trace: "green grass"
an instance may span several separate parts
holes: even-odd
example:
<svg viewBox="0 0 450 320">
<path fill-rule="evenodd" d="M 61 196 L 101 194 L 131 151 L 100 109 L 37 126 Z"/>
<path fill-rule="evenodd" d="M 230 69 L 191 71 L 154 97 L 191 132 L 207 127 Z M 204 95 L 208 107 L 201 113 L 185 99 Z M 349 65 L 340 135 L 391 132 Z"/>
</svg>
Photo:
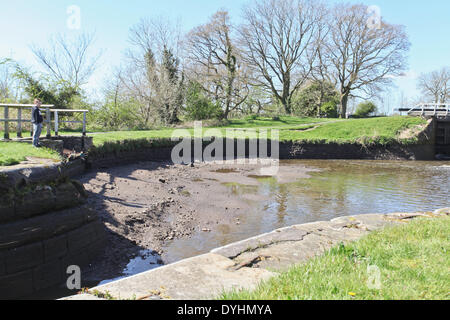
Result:
<svg viewBox="0 0 450 320">
<path fill-rule="evenodd" d="M 308 117 L 304 118 L 284 116 L 285 117 L 279 117 L 279 120 L 273 120 L 273 118 L 258 117 L 254 120 L 249 118 L 241 119 L 236 119 L 230 120 L 228 124 L 224 125 L 225 127 L 232 128 L 259 128 L 263 127 L 278 128 L 293 128 L 307 124 L 324 123 L 339 120 L 337 119 L 315 118 Z"/>
<path fill-rule="evenodd" d="M 349 142 L 369 143 L 374 142 L 384 144 L 397 140 L 397 135 L 406 129 L 426 123 L 426 121 L 417 117 L 379 117 L 381 118 L 357 119 L 351 119 L 338 122 L 323 124 L 313 130 L 307 131 L 280 131 L 280 140 L 287 140 L 296 141 L 300 140 L 310 142 L 334 142 L 338 143 Z"/>
<path fill-rule="evenodd" d="M 399 133 L 406 129 L 417 125 L 426 123 L 424 119 L 413 117 L 384 117 L 382 118 L 339 120 L 313 123 L 313 120 L 325 120 L 323 119 L 311 119 L 293 118 L 289 120 L 283 118 L 279 121 L 261 119 L 254 123 L 243 120 L 235 120 L 225 127 L 203 128 L 203 134 L 212 135 L 206 131 L 213 129 L 220 133 L 214 135 L 224 135 L 227 128 L 234 129 L 242 128 L 259 129 L 279 129 L 279 140 L 284 141 L 326 142 L 324 143 L 335 142 L 339 143 L 350 142 L 371 143 L 369 142 L 386 143 L 396 140 Z M 102 133 L 93 134 L 94 140 L 94 145 L 99 146 L 106 142 L 116 141 L 128 139 L 155 138 L 171 138 L 174 129 L 163 129 L 159 130 L 135 131 L 126 131 Z M 236 138 L 244 137 L 244 132 L 237 132 Z M 194 129 L 186 129 L 189 133 L 193 135 Z"/>
<path fill-rule="evenodd" d="M 307 263 L 292 267 L 290 270 L 262 283 L 254 291 L 242 290 L 223 294 L 220 298 L 224 299 L 299 300 L 343 300 L 350 299 L 373 300 L 402 300 L 443 299 L 448 300 L 450 296 L 450 255 L 448 251 L 450 247 L 450 216 L 440 218 L 424 218 L 416 219 L 402 226 L 390 227 L 380 231 L 373 232 L 361 240 L 345 245 L 337 246 L 321 256 L 314 258 Z M 370 288 L 367 284 L 369 277 L 368 266 L 376 266 L 380 272 L 380 285 L 379 289 Z"/>
<path fill-rule="evenodd" d="M 14 142 L 0 142 L 0 166 L 8 166 L 20 163 L 22 161 L 26 160 L 26 157 L 34 157 L 38 158 L 60 160 L 59 154 L 55 151 L 45 148 L 33 148 L 31 144 Z"/>
<path fill-rule="evenodd" d="M 206 136 L 219 136 L 233 138 L 227 135 L 227 129 L 235 130 L 234 138 L 243 138 L 250 137 L 247 132 L 238 129 L 255 129 L 258 135 L 262 131 L 268 131 L 268 137 L 272 138 L 270 129 L 279 129 L 279 141 L 300 141 L 308 143 L 359 143 L 363 145 L 374 143 L 385 144 L 397 141 L 399 133 L 406 129 L 427 122 L 423 119 L 415 117 L 399 117 L 388 117 L 344 120 L 289 117 L 281 117 L 277 120 L 262 117 L 231 120 L 224 126 L 209 127 L 204 126 L 201 135 Z M 94 132 L 88 133 L 93 139 L 94 146 L 103 149 L 103 151 L 126 150 L 130 149 L 135 150 L 133 146 L 129 147 L 122 143 L 118 146 L 113 145 L 125 140 L 136 141 L 137 147 L 147 147 L 148 143 L 140 140 L 161 139 L 160 145 L 170 145 L 170 139 L 173 135 L 183 136 L 186 131 L 189 135 L 194 136 L 194 128 L 179 129 L 178 133 L 174 134 L 174 128 L 163 128 L 161 129 L 134 131 Z M 76 132 L 60 131 L 61 135 L 81 135 Z M 399 141 L 406 144 L 414 143 L 417 139 Z M 11 138 L 15 138 L 15 134 L 11 133 Z M 23 133 L 26 138 L 30 133 Z M 102 152 L 99 148 L 97 151 Z"/>
<path fill-rule="evenodd" d="M 369 142 L 386 143 L 396 140 L 399 133 L 404 130 L 420 124 L 426 123 L 426 121 L 417 117 L 409 117 L 397 116 L 395 117 L 386 117 L 363 119 L 351 119 L 347 120 L 331 119 L 302 118 L 294 117 L 282 117 L 278 120 L 274 120 L 270 118 L 259 117 L 254 120 L 248 119 L 229 120 L 229 123 L 223 126 L 209 127 L 203 126 L 203 134 L 209 135 L 207 131 L 213 129 L 221 133 L 213 135 L 225 135 L 227 129 L 257 129 L 279 129 L 279 137 L 281 141 L 327 142 L 335 142 L 339 143 L 350 142 L 356 142 L 365 143 Z M 151 130 L 133 131 L 93 132 L 89 133 L 94 139 L 94 145 L 100 146 L 106 142 L 110 142 L 126 140 L 141 139 L 171 138 L 174 128 L 164 128 Z M 65 135 L 79 135 L 80 133 L 65 131 L 61 131 L 60 134 Z M 195 131 L 191 128 L 185 128 L 189 133 L 193 135 Z M 236 138 L 243 137 L 243 133 L 238 132 Z M 10 133 L 11 138 L 15 138 L 15 133 Z M 24 133 L 24 136 L 29 136 L 29 133 Z"/>
<path fill-rule="evenodd" d="M 203 135 L 224 136 L 227 129 L 249 128 L 254 129 L 258 132 L 262 129 L 279 129 L 279 139 L 282 141 L 300 141 L 316 143 L 320 142 L 327 143 L 333 142 L 342 143 L 353 143 L 358 142 L 362 144 L 373 143 L 378 143 L 385 144 L 390 142 L 397 141 L 398 134 L 404 130 L 420 124 L 424 124 L 427 122 L 421 118 L 411 117 L 389 117 L 365 119 L 352 119 L 348 120 L 326 119 L 296 118 L 283 117 L 278 121 L 261 118 L 253 122 L 246 120 L 233 120 L 225 127 L 203 127 Z M 171 138 L 174 129 L 170 128 L 165 129 L 138 131 L 122 131 L 90 134 L 94 137 L 94 146 L 101 146 L 106 142 L 112 142 L 124 140 L 142 139 Z M 241 138 L 245 137 L 245 132 L 241 131 L 236 131 L 235 138 Z M 192 135 L 194 134 L 194 129 L 189 128 L 185 129 Z M 211 133 L 211 129 L 215 130 L 218 133 Z M 405 142 L 414 142 L 414 140 Z"/>
</svg>

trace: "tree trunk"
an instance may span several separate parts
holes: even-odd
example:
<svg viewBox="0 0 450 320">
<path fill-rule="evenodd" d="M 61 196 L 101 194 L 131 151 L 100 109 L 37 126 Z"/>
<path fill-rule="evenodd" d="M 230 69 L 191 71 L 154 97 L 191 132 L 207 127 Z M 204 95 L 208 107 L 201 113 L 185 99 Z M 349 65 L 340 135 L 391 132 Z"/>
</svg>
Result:
<svg viewBox="0 0 450 320">
<path fill-rule="evenodd" d="M 341 93 L 341 100 L 340 98 L 341 107 L 340 118 L 346 119 L 347 108 L 349 93 L 347 92 L 343 92 L 345 93 Z"/>
<path fill-rule="evenodd" d="M 291 108 L 291 97 L 289 96 L 290 90 L 290 74 L 289 72 L 285 72 L 283 76 L 283 86 L 282 97 L 281 101 L 284 107 L 286 114 L 290 115 L 292 111 Z"/>
</svg>

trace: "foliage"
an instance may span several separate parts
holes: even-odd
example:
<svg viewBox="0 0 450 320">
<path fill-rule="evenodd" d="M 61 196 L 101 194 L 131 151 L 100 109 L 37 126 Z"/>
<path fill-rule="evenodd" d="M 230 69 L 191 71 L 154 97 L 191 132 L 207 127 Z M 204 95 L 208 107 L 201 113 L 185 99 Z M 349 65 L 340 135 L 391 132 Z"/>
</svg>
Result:
<svg viewBox="0 0 450 320">
<path fill-rule="evenodd" d="M 107 94 L 105 103 L 97 110 L 93 110 L 92 115 L 93 128 L 100 128 L 103 130 L 125 130 L 129 128 L 140 129 L 146 126 L 142 121 L 142 118 L 138 116 L 138 103 L 133 99 L 129 99 L 125 96 L 120 95 L 116 96 L 112 94 Z"/>
<path fill-rule="evenodd" d="M 294 94 L 292 102 L 293 113 L 298 116 L 316 116 L 320 115 L 321 111 L 321 106 L 326 103 L 331 102 L 337 105 L 339 98 L 338 93 L 332 84 L 328 82 L 324 82 L 314 81 L 305 87 L 295 94 Z M 331 108 L 331 104 L 326 107 Z"/>
<path fill-rule="evenodd" d="M 189 84 L 186 94 L 186 105 L 185 110 L 187 118 L 193 120 L 202 120 L 209 119 L 220 118 L 222 112 L 220 107 L 217 103 L 215 104 L 207 97 L 204 94 L 201 86 L 199 83 L 191 81 Z"/>
<path fill-rule="evenodd" d="M 338 105 L 336 101 L 334 99 L 333 101 L 329 101 L 321 105 L 320 109 L 322 114 L 328 118 L 337 118 L 338 116 Z"/>
<path fill-rule="evenodd" d="M 183 95 L 184 75 L 179 76 L 179 61 L 174 55 L 171 50 L 166 47 L 164 47 L 162 60 L 161 67 L 163 71 L 161 75 L 160 83 L 164 81 L 164 77 L 168 83 L 168 87 L 177 89 L 172 99 L 166 99 L 166 101 L 162 101 L 162 106 L 158 110 L 160 118 L 164 124 L 173 124 L 179 122 L 178 116 L 178 112 L 183 102 Z"/>
<path fill-rule="evenodd" d="M 354 114 L 355 117 L 360 118 L 367 117 L 372 114 L 376 112 L 377 108 L 375 104 L 372 102 L 369 101 L 365 102 L 359 103 L 356 110 Z"/>
<path fill-rule="evenodd" d="M 51 104 L 60 109 L 68 109 L 75 98 L 81 96 L 80 90 L 69 85 L 68 83 L 61 81 L 56 82 L 42 77 L 38 80 L 28 71 L 17 65 L 15 76 L 22 84 L 30 102 L 35 98 L 39 98 L 45 104 Z"/>
</svg>

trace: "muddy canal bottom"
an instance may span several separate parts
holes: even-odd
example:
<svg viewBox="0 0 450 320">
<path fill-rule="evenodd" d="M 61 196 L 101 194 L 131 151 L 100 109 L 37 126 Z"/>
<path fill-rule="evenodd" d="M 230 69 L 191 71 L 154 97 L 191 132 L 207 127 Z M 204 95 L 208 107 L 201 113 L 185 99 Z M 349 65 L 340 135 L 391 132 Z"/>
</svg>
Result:
<svg viewBox="0 0 450 320">
<path fill-rule="evenodd" d="M 150 163 L 142 163 L 127 167 L 106 169 L 102 172 L 89 174 L 83 178 L 85 185 L 92 195 L 91 204 L 99 210 L 106 225 L 113 234 L 102 265 L 92 271 L 101 283 L 148 270 L 156 267 L 207 252 L 211 249 L 290 225 L 326 220 L 341 216 L 374 213 L 429 211 L 449 206 L 450 174 L 450 162 L 356 161 L 312 161 L 295 160 L 281 162 L 279 172 L 276 176 L 270 177 L 249 166 L 202 164 L 191 166 L 172 166 Z M 126 257 L 126 261 L 120 261 L 119 257 Z M 108 270 L 102 273 L 97 270 Z M 112 264 L 117 268 L 110 268 Z"/>
</svg>

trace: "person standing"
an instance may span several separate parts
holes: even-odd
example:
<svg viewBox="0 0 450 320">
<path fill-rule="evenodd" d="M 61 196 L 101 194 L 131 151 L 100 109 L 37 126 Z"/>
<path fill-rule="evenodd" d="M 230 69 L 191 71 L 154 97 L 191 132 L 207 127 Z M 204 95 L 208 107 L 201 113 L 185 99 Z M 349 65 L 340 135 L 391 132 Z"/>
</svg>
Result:
<svg viewBox="0 0 450 320">
<path fill-rule="evenodd" d="M 35 106 L 32 109 L 32 116 L 31 120 L 33 127 L 33 137 L 32 139 L 33 147 L 39 148 L 41 146 L 39 142 L 39 138 L 41 134 L 42 128 L 43 118 L 40 111 L 39 107 L 40 107 L 42 103 L 40 99 L 36 98 L 34 101 Z"/>
</svg>

